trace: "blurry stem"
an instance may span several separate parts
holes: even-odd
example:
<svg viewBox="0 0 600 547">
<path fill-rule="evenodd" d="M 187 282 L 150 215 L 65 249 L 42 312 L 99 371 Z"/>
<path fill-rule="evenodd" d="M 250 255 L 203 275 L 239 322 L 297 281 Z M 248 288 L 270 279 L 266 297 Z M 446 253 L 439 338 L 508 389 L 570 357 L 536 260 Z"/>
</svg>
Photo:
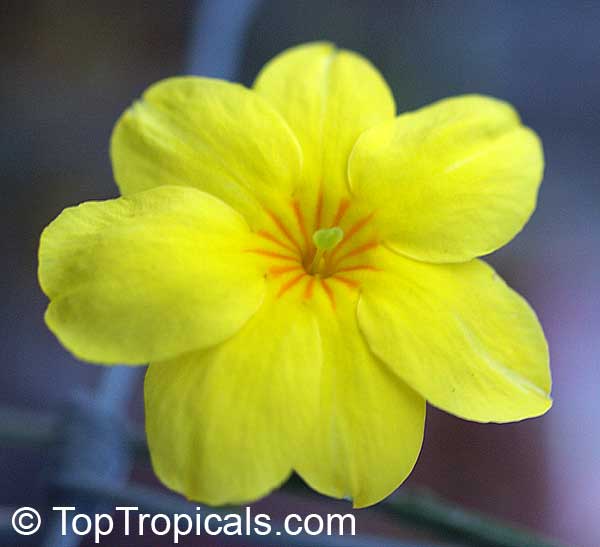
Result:
<svg viewBox="0 0 600 547">
<path fill-rule="evenodd" d="M 461 547 L 567 547 L 553 540 L 541 537 L 534 532 L 510 524 L 475 511 L 471 511 L 445 500 L 425 489 L 402 487 L 396 494 L 389 497 L 373 507 L 392 516 L 399 521 L 409 525 L 414 529 L 431 532 L 441 539 L 460 542 Z M 293 475 L 284 488 L 299 494 L 313 493 L 297 475 Z"/>
<path fill-rule="evenodd" d="M 444 500 L 425 490 L 419 490 L 401 489 L 398 494 L 389 498 L 380 504 L 381 509 L 405 522 L 434 532 L 438 535 L 453 540 L 460 540 L 462 544 L 477 547 L 562 547 L 559 543 L 540 537 L 529 531 L 525 530 L 476 512 L 467 510 Z"/>
<path fill-rule="evenodd" d="M 112 366 L 103 371 L 95 396 L 97 403 L 106 408 L 116 411 L 124 411 L 127 404 L 132 394 L 137 386 L 141 371 L 139 367 L 127 366 Z"/>
<path fill-rule="evenodd" d="M 191 33 L 186 64 L 186 72 L 190 74 L 229 80 L 234 79 L 238 74 L 244 47 L 244 42 L 253 17 L 261 4 L 261 0 L 206 0 L 198 2 Z"/>
</svg>

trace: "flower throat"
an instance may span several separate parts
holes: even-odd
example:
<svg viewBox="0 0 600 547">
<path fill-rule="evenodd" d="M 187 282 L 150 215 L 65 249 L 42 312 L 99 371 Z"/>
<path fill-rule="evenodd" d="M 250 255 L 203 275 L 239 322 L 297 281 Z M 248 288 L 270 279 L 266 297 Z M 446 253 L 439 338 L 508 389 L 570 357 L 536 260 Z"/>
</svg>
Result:
<svg viewBox="0 0 600 547">
<path fill-rule="evenodd" d="M 320 229 L 315 231 L 312 238 L 316 248 L 315 254 L 309 269 L 309 273 L 312 275 L 318 274 L 321 270 L 320 269 L 321 264 L 324 260 L 326 254 L 337 246 L 342 240 L 344 236 L 343 230 L 337 226 L 325 229 Z"/>
</svg>

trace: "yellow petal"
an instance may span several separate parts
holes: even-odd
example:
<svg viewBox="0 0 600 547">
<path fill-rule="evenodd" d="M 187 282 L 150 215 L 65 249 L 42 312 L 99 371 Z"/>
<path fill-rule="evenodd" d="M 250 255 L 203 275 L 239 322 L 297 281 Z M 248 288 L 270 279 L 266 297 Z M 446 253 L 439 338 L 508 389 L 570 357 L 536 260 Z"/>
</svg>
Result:
<svg viewBox="0 0 600 547">
<path fill-rule="evenodd" d="M 300 148 L 290 129 L 277 112 L 255 93 L 239 85 L 212 79 L 193 77 L 170 78 L 151 86 L 144 94 L 142 99 L 125 112 L 116 124 L 111 141 L 111 155 L 115 177 L 121 191 L 125 195 L 160 185 L 182 185 L 191 186 L 217 196 L 245 215 L 248 221 L 254 226 L 259 223 L 264 213 L 259 204 L 276 207 L 282 198 L 289 199 L 298 181 L 302 162 Z"/>
<path fill-rule="evenodd" d="M 358 311 L 358 321 L 370 348 L 402 378 L 432 404 L 459 417 L 482 422 L 509 422 L 543 414 L 552 405 L 549 396 L 551 385 L 547 345 L 540 325 L 533 311 L 524 300 L 507 286 L 491 267 L 479 260 L 461 264 L 434 265 L 414 261 L 381 248 L 376 264 L 384 270 L 365 275 Z"/>
<path fill-rule="evenodd" d="M 354 148 L 349 165 L 352 192 L 376 210 L 384 240 L 397 251 L 417 259 L 434 262 L 460 262 L 491 252 L 504 245 L 519 232 L 534 210 L 543 170 L 543 154 L 539 139 L 532 131 L 522 126 L 515 111 L 507 103 L 481 96 L 463 96 L 444 100 L 376 127 L 363 134 Z"/>
<path fill-rule="evenodd" d="M 285 118 L 299 140 L 304 155 L 302 199 L 306 201 L 306 208 L 312 211 L 320 189 L 323 193 L 325 210 L 335 209 L 338 200 L 347 194 L 347 169 L 348 157 L 357 138 L 365 130 L 385 120 L 392 119 L 395 113 L 394 99 L 385 81 L 376 69 L 363 57 L 353 52 L 335 49 L 333 45 L 326 43 L 313 43 L 292 48 L 278 55 L 263 68 L 254 85 L 255 90 L 269 101 Z"/>
<path fill-rule="evenodd" d="M 154 468 L 160 479 L 168 486 L 194 500 L 214 505 L 229 503 L 246 503 L 263 496 L 283 482 L 290 474 L 294 454 L 304 449 L 303 440 L 316 421 L 321 360 L 316 321 L 305 307 L 269 300 L 238 334 L 223 344 L 201 352 L 195 352 L 167 363 L 151 364 L 146 375 L 145 390 L 147 435 Z"/>
<path fill-rule="evenodd" d="M 319 492 L 335 497 L 350 497 L 355 507 L 369 506 L 386 497 L 402 483 L 413 468 L 421 447 L 425 415 L 425 401 L 393 373 L 369 351 L 358 328 L 356 317 L 356 292 L 334 280 L 325 281 L 333 299 L 329 300 L 325 292 L 315 289 L 311 303 L 318 317 L 323 358 L 320 392 L 320 418 L 311 431 L 303 450 L 299 451 L 294 461 L 294 467 L 308 484 Z"/>
<path fill-rule="evenodd" d="M 256 310 L 263 297 L 264 279 L 251 254 L 245 252 L 251 234 L 242 217 L 220 200 L 193 188 L 164 186 L 131 196 L 103 202 L 90 202 L 65 210 L 43 231 L 39 254 L 39 277 L 42 288 L 51 299 L 46 315 L 47 324 L 65 346 L 81 359 L 95 362 L 136 364 L 155 359 L 163 359 L 220 342 L 234 334 Z"/>
</svg>

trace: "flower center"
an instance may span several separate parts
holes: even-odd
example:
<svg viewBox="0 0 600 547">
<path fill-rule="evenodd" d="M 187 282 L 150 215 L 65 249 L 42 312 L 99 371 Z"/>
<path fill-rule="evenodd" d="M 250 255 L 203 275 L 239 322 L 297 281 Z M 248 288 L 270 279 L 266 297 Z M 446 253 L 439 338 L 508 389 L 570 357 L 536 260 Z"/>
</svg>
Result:
<svg viewBox="0 0 600 547">
<path fill-rule="evenodd" d="M 379 246 L 380 241 L 373 222 L 374 213 L 347 199 L 341 199 L 337 207 L 325 208 L 321 195 L 314 210 L 301 207 L 298 200 L 293 200 L 288 211 L 283 210 L 278 213 L 266 209 L 269 220 L 265 227 L 255 232 L 260 239 L 259 245 L 246 250 L 264 258 L 267 277 L 274 286 L 277 299 L 294 292 L 308 299 L 318 290 L 323 291 L 335 309 L 336 293 L 341 290 L 358 291 L 364 273 L 380 270 L 374 262 L 373 251 Z"/>
<path fill-rule="evenodd" d="M 344 236 L 343 230 L 340 227 L 337 226 L 325 229 L 320 229 L 315 231 L 312 238 L 316 248 L 315 254 L 308 272 L 313 275 L 322 272 L 321 266 L 327 252 L 335 248 L 342 240 Z"/>
</svg>

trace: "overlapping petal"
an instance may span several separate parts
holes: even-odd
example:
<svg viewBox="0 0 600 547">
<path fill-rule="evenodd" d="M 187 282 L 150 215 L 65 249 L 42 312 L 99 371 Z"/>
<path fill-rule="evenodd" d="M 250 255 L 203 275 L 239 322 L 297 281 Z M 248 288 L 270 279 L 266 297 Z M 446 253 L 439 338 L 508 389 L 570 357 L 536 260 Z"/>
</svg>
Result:
<svg viewBox="0 0 600 547">
<path fill-rule="evenodd" d="M 547 345 L 540 325 L 533 311 L 524 300 L 507 286 L 491 267 L 479 260 L 461 264 L 436 265 L 419 262 L 400 256 L 387 249 L 380 249 L 377 263 L 383 271 L 365 275 L 358 311 L 359 324 L 371 349 L 397 374 L 435 406 L 466 419 L 483 422 L 503 422 L 519 420 L 543 414 L 551 405 L 549 394 L 551 385 Z"/>
<path fill-rule="evenodd" d="M 347 164 L 349 155 L 356 140 L 363 131 L 386 120 L 393 119 L 396 103 L 384 79 L 368 60 L 353 52 L 337 49 L 329 43 L 312 43 L 289 49 L 268 62 L 260 73 L 254 85 L 256 92 L 266 98 L 283 115 L 300 142 L 304 155 L 302 196 L 311 212 L 315 210 L 313 205 L 319 191 L 323 192 L 325 210 L 332 209 L 335 202 L 348 193 L 347 176 Z"/>
<path fill-rule="evenodd" d="M 225 343 L 202 352 L 195 352 L 167 363 L 151 364 L 147 372 L 145 389 L 147 434 L 154 468 L 158 476 L 171 488 L 193 499 L 212 504 L 237 503 L 252 501 L 268 493 L 288 477 L 296 454 L 305 450 L 303 441 L 316 422 L 319 409 L 319 383 L 321 372 L 321 354 L 317 325 L 312 314 L 304 307 L 282 301 L 268 300 L 241 331 Z"/>
<path fill-rule="evenodd" d="M 355 507 L 369 506 L 386 497 L 404 481 L 414 466 L 422 444 L 425 413 L 425 400 L 385 367 L 386 366 L 370 352 L 359 331 L 356 319 L 356 292 L 332 279 L 328 284 L 335 307 L 323 291 L 316 291 L 312 302 L 318 319 L 323 358 L 323 366 L 319 393 L 320 403 L 320 416 L 305 443 L 304 449 L 298 452 L 294 461 L 294 467 L 308 484 L 317 491 L 335 497 L 350 497 Z"/>
<path fill-rule="evenodd" d="M 242 217 L 222 201 L 196 189 L 173 186 L 163 186 L 127 197 L 101 202 L 90 202 L 65 210 L 45 230 L 41 239 L 39 258 L 39 277 L 42 288 L 51 300 L 46 315 L 47 324 L 65 346 L 82 359 L 95 362 L 133 364 L 168 358 L 195 349 L 221 342 L 235 333 L 256 310 L 263 298 L 264 277 L 253 256 L 245 251 L 254 237 Z"/>
<path fill-rule="evenodd" d="M 353 311 L 356 299 L 332 289 L 336 303 L 335 312 L 324 293 L 317 291 L 315 299 L 300 305 L 295 297 L 267 297 L 267 301 L 241 331 L 224 344 L 162 363 L 152 364 L 148 370 L 145 387 L 147 432 L 154 468 L 159 477 L 171 488 L 193 499 L 212 504 L 246 502 L 264 495 L 284 481 L 293 468 L 316 490 L 335 497 L 351 497 L 356 507 L 371 505 L 392 492 L 411 471 L 421 447 L 425 413 L 425 401 L 370 353 L 357 327 Z"/>
<path fill-rule="evenodd" d="M 421 260 L 435 262 L 461 262 L 491 252 L 504 245 L 519 232 L 533 211 L 543 170 L 543 158 L 541 146 L 535 133 L 521 125 L 518 115 L 507 103 L 481 96 L 465 96 L 443 100 L 415 112 L 402 115 L 393 121 L 382 124 L 364 133 L 357 142 L 349 162 L 349 173 L 352 190 L 357 199 L 370 204 L 377 213 L 383 238 L 392 247 L 402 253 Z"/>
<path fill-rule="evenodd" d="M 263 206 L 279 208 L 282 200 L 289 200 L 299 180 L 302 160 L 301 152 L 296 139 L 282 117 L 257 94 L 237 84 L 199 77 L 181 77 L 164 80 L 150 87 L 139 101 L 126 111 L 116 124 L 111 141 L 111 155 L 115 177 L 123 196 L 160 185 L 182 185 L 191 186 L 217 196 L 242 213 L 253 226 L 260 225 L 264 215 Z"/>
</svg>

